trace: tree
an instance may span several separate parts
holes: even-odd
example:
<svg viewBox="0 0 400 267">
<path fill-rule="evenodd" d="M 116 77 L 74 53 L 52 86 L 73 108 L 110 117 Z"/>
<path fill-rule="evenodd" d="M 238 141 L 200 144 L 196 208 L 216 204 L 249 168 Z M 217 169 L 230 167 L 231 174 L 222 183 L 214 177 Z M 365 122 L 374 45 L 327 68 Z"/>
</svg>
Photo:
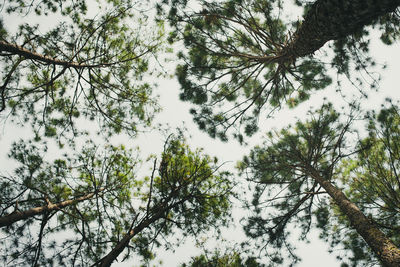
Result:
<svg viewBox="0 0 400 267">
<path fill-rule="evenodd" d="M 88 200 L 92 198 L 97 194 L 101 194 L 105 189 L 100 187 L 96 192 L 90 193 L 71 199 L 66 200 L 56 203 L 52 203 L 46 198 L 47 205 L 31 208 L 27 210 L 23 211 L 17 210 L 0 218 L 0 227 L 4 227 L 9 226 L 18 221 L 27 219 L 35 216 L 40 215 L 54 211 L 58 211 L 63 209 L 66 207 L 71 206 L 83 201 Z M 19 202 L 16 202 L 16 206 L 17 204 Z"/>
<path fill-rule="evenodd" d="M 45 161 L 45 148 L 39 147 L 37 143 L 28 143 L 21 140 L 13 145 L 10 156 L 20 164 L 13 175 L 1 175 L 0 184 L 2 189 L 0 221 L 2 226 L 1 230 L 4 237 L 1 241 L 2 261 L 7 264 L 19 265 L 23 266 L 54 265 L 65 266 L 86 265 L 98 259 L 98 254 L 108 247 L 110 242 L 117 239 L 119 232 L 131 215 L 133 209 L 131 199 L 138 195 L 137 190 L 144 182 L 135 177 L 135 167 L 139 162 L 133 151 L 127 150 L 122 146 L 118 147 L 108 146 L 103 150 L 93 144 L 89 143 L 87 147 L 72 157 L 67 155 L 50 163 Z"/>
<path fill-rule="evenodd" d="M 109 147 L 103 152 L 96 146 L 89 147 L 74 158 L 55 160 L 53 164 L 46 163 L 35 144 L 16 143 L 11 153 L 12 157 L 18 160 L 21 166 L 17 168 L 13 177 L 1 176 L 2 189 L 0 220 L 5 237 L 2 241 L 2 258 L 7 264 L 36 266 L 41 265 L 93 265 L 108 266 L 125 250 L 124 259 L 131 257 L 133 251 L 142 256 L 145 261 L 154 257 L 150 246 L 158 246 L 162 244 L 161 237 L 165 238 L 181 229 L 185 235 L 203 233 L 211 229 L 215 230 L 229 221 L 230 199 L 233 184 L 228 178 L 228 173 L 218 171 L 217 161 L 203 154 L 198 150 L 193 152 L 177 137 L 166 142 L 160 165 L 158 169 L 160 176 L 156 176 L 157 166 L 155 159 L 151 176 L 139 179 L 133 170 L 140 161 L 123 147 Z M 167 243 L 166 247 L 171 247 L 173 243 Z"/>
<path fill-rule="evenodd" d="M 192 152 L 180 139 L 173 139 L 166 144 L 158 170 L 160 176 L 154 177 L 154 169 L 150 181 L 149 189 L 145 199 L 148 203 L 140 208 L 130 226 L 126 228 L 126 233 L 114 246 L 110 252 L 93 265 L 108 266 L 125 250 L 129 250 L 133 246 L 142 247 L 144 256 L 152 257 L 147 248 L 152 244 L 159 245 L 157 239 L 159 235 L 167 236 L 175 233 L 174 228 L 182 230 L 185 235 L 195 236 L 211 229 L 217 229 L 228 222 L 230 205 L 229 199 L 232 194 L 232 184 L 229 180 L 226 173 L 217 174 L 215 165 L 216 161 L 207 156 L 201 155 L 200 151 Z"/>
<path fill-rule="evenodd" d="M 193 257 L 189 263 L 185 263 L 180 266 L 182 267 L 262 267 L 266 265 L 260 263 L 253 257 L 248 257 L 246 258 L 237 251 L 228 252 L 223 254 L 217 250 L 209 256 L 208 253 L 203 254 L 199 256 Z"/>
<path fill-rule="evenodd" d="M 349 66 L 352 58 L 356 64 L 355 69 L 364 69 L 369 64 L 373 64 L 370 58 L 362 58 L 359 53 L 368 51 L 368 42 L 361 39 L 368 34 L 362 28 L 367 25 L 376 24 L 382 28 L 384 39 L 389 43 L 398 37 L 398 17 L 391 14 L 400 3 L 398 0 L 384 1 L 343 1 L 319 0 L 310 5 L 305 6 L 304 20 L 287 23 L 281 14 L 284 13 L 282 1 L 263 1 L 232 0 L 220 1 L 200 1 L 201 7 L 195 12 L 185 7 L 188 1 L 172 0 L 170 9 L 167 17 L 175 28 L 170 34 L 170 40 L 182 40 L 186 50 L 177 54 L 183 63 L 177 67 L 176 74 L 181 87 L 181 100 L 189 101 L 197 106 L 191 111 L 198 126 L 213 136 L 226 140 L 228 128 L 235 127 L 235 137 L 242 141 L 243 133 L 251 135 L 257 131 L 259 117 L 267 105 L 268 115 L 285 104 L 293 106 L 308 99 L 311 93 L 327 87 L 332 81 L 327 73 L 326 64 L 312 55 L 328 41 L 336 40 L 334 50 L 335 56 L 330 65 L 337 66 L 339 73 L 349 74 Z"/>
<path fill-rule="evenodd" d="M 246 234 L 252 238 L 260 238 L 263 242 L 278 248 L 285 246 L 291 249 L 290 245 L 286 239 L 289 235 L 288 226 L 291 222 L 301 229 L 301 235 L 305 238 L 312 225 L 312 215 L 324 216 L 324 214 L 316 212 L 316 207 L 326 205 L 327 195 L 334 202 L 340 212 L 345 216 L 352 228 L 361 236 L 384 266 L 398 266 L 400 262 L 400 250 L 379 228 L 372 219 L 367 217 L 358 206 L 349 199 L 336 184 L 335 177 L 341 175 L 335 171 L 339 161 L 357 151 L 351 149 L 346 139 L 350 139 L 351 130 L 349 127 L 355 118 L 354 114 L 349 116 L 346 122 L 341 122 L 339 114 L 332 109 L 331 105 L 324 105 L 321 109 L 312 114 L 313 118 L 305 123 L 297 122 L 295 126 L 284 129 L 279 133 L 269 133 L 269 137 L 264 146 L 254 148 L 249 157 L 245 158 L 240 166 L 243 171 L 247 170 L 249 179 L 257 184 L 252 203 L 255 214 L 249 218 L 245 227 Z M 270 255 L 274 262 L 283 262 L 278 252 Z M 294 263 L 299 259 L 293 253 Z M 265 212 L 267 207 L 271 208 L 267 215 Z"/>
<path fill-rule="evenodd" d="M 369 114 L 368 130 L 369 136 L 359 142 L 359 152 L 353 157 L 347 159 L 340 164 L 340 181 L 344 184 L 346 194 L 352 202 L 357 204 L 366 216 L 373 219 L 374 223 L 383 230 L 399 248 L 400 244 L 399 224 L 400 220 L 399 215 L 400 204 L 399 197 L 399 189 L 400 185 L 398 173 L 400 156 L 399 151 L 399 132 L 400 114 L 398 108 L 393 104 L 382 109 L 379 114 Z M 321 237 L 330 242 L 332 247 L 339 243 L 343 245 L 346 251 L 352 251 L 351 257 L 347 257 L 351 266 L 358 266 L 362 263 L 376 263 L 376 257 L 354 231 L 339 231 L 348 227 L 348 223 L 339 209 L 328 210 L 324 206 L 318 211 L 325 216 L 318 216 L 318 226 L 322 227 Z"/>
<path fill-rule="evenodd" d="M 93 122 L 98 123 L 96 130 L 107 138 L 122 132 L 134 136 L 141 130 L 140 126 L 148 126 L 159 107 L 152 95 L 152 87 L 145 79 L 147 75 L 159 75 L 153 69 L 151 58 L 163 48 L 163 22 L 147 27 L 150 21 L 140 3 L 110 0 L 98 1 L 94 4 L 87 1 L 38 1 L 10 0 L 1 11 L 9 13 L 0 24 L 0 64 L 4 67 L 0 72 L 0 110 L 2 118 L 11 120 L 23 126 L 31 125 L 36 138 L 30 142 L 21 140 L 13 145 L 10 156 L 20 164 L 13 175 L 2 173 L 0 180 L 2 188 L 0 221 L 2 225 L 2 256 L 5 263 L 16 265 L 72 266 L 109 265 L 120 255 L 126 260 L 135 252 L 145 261 L 154 258 L 152 247 L 163 245 L 170 249 L 172 242 L 160 238 L 173 235 L 179 228 L 184 236 L 218 229 L 229 221 L 230 198 L 233 182 L 228 179 L 228 173 L 220 171 L 216 161 L 198 150 L 192 152 L 179 137 L 167 142 L 159 169 L 155 157 L 151 176 L 139 179 L 133 169 L 140 162 L 124 147 L 107 146 L 102 148 L 90 144 L 72 157 L 67 149 L 55 153 L 67 152 L 56 159 L 46 160 L 51 154 L 46 146 L 54 136 L 62 147 L 66 139 L 74 150 L 78 150 L 77 136 L 91 133 Z M 47 25 L 20 24 L 17 30 L 9 29 L 7 17 L 19 15 L 31 18 L 44 17 L 55 22 Z"/>
<path fill-rule="evenodd" d="M 107 136 L 123 131 L 134 136 L 141 127 L 149 125 L 155 112 L 159 109 L 152 94 L 152 85 L 142 79 L 145 75 L 153 73 L 148 61 L 162 48 L 162 24 L 146 28 L 147 18 L 140 5 L 134 5 L 129 1 L 99 1 L 97 6 L 91 2 L 89 13 L 87 1 L 19 1 L 8 1 L 2 10 L 6 12 L 16 20 L 19 14 L 25 17 L 38 18 L 49 17 L 41 21 L 55 20 L 60 22 L 53 25 L 33 25 L 23 21 L 15 32 L 9 32 L 7 20 L 0 24 L 0 63 L 3 67 L 0 73 L 2 82 L 0 86 L 0 111 L 4 119 L 10 117 L 15 121 L 24 125 L 31 122 L 38 139 L 44 136 L 72 138 L 88 130 L 82 126 L 81 118 L 98 122 L 101 133 Z M 144 35 L 148 29 L 151 33 Z"/>
<path fill-rule="evenodd" d="M 372 23 L 382 16 L 395 11 L 400 4 L 399 0 L 388 0 L 376 2 L 369 1 L 367 2 L 361 0 L 351 1 L 344 1 L 340 2 L 329 0 L 317 0 L 308 9 L 303 21 L 299 26 L 287 44 L 283 47 L 282 56 L 286 59 L 283 61 L 288 61 L 311 54 L 318 50 L 328 41 L 342 39 L 357 32 L 365 26 Z"/>
</svg>

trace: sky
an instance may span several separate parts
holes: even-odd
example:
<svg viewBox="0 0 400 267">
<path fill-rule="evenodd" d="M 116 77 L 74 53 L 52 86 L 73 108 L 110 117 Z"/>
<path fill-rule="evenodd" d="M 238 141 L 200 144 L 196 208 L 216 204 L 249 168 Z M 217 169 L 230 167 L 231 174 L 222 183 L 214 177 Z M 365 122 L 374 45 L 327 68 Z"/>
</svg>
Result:
<svg viewBox="0 0 400 267">
<path fill-rule="evenodd" d="M 162 122 L 167 121 L 171 126 L 179 127 L 184 122 L 192 137 L 189 142 L 192 147 L 202 147 L 208 154 L 219 157 L 220 162 L 226 162 L 228 168 L 232 167 L 248 153 L 254 145 L 262 144 L 265 132 L 274 128 L 279 129 L 293 123 L 299 118 L 306 118 L 305 114 L 311 107 L 318 108 L 324 101 L 324 97 L 338 108 L 346 104 L 342 96 L 336 92 L 334 86 L 321 91 L 314 94 L 309 101 L 304 102 L 294 109 L 285 109 L 277 113 L 274 118 L 260 121 L 262 130 L 255 136 L 249 140 L 249 146 L 242 146 L 233 140 L 226 143 L 208 137 L 206 133 L 199 131 L 197 127 L 193 122 L 189 112 L 190 104 L 179 101 L 179 83 L 174 79 L 163 82 L 159 89 L 160 101 L 163 111 L 157 117 L 157 121 Z M 400 46 L 399 42 L 389 46 L 382 44 L 375 33 L 371 42 L 371 54 L 378 64 L 387 64 L 387 69 L 378 72 L 382 77 L 378 92 L 369 90 L 368 99 L 362 100 L 361 107 L 366 110 L 378 110 L 388 96 L 394 100 L 400 100 L 399 76 L 400 72 Z M 318 238 L 319 231 L 313 230 L 309 236 L 309 242 L 298 242 L 298 255 L 302 256 L 302 261 L 296 267 L 319 267 L 322 262 L 324 267 L 335 267 L 340 266 L 340 262 L 336 260 L 336 254 L 328 254 L 329 245 Z M 186 262 L 193 254 L 200 254 L 197 248 L 187 245 L 179 248 L 173 253 L 169 252 L 158 252 L 165 266 L 176 266 L 176 263 Z M 348 96 L 346 100 L 360 98 L 358 91 L 347 81 L 343 81 L 342 91 Z M 241 240 L 244 236 L 239 226 L 226 231 L 226 238 L 233 241 L 229 244 L 235 244 L 234 240 Z M 161 138 L 156 139 L 159 143 L 152 142 L 154 137 L 146 135 L 139 137 L 145 143 L 151 143 L 155 146 L 150 150 L 155 151 L 162 142 Z M 241 212 L 237 211 L 236 216 L 240 217 Z M 115 266 L 125 266 L 121 264 Z"/>
<path fill-rule="evenodd" d="M 192 137 L 188 140 L 192 148 L 201 147 L 210 155 L 219 157 L 220 162 L 226 162 L 226 167 L 231 168 L 249 152 L 253 146 L 262 143 L 266 131 L 273 129 L 279 129 L 293 123 L 299 118 L 306 118 L 305 113 L 312 107 L 317 108 L 323 103 L 325 97 L 337 107 L 347 104 L 341 95 L 336 92 L 333 86 L 314 94 L 309 101 L 301 104 L 296 109 L 286 109 L 279 112 L 271 119 L 260 121 L 262 130 L 255 136 L 249 140 L 249 146 L 242 146 L 233 140 L 226 143 L 211 138 L 205 133 L 198 130 L 189 113 L 190 104 L 179 101 L 179 83 L 174 79 L 163 81 L 160 85 L 159 91 L 160 95 L 160 104 L 164 109 L 157 117 L 156 122 L 168 122 L 172 127 L 179 127 L 184 123 Z M 381 43 L 376 35 L 371 42 L 371 54 L 378 63 L 387 64 L 387 69 L 379 72 L 382 77 L 378 92 L 370 91 L 368 99 L 362 101 L 362 108 L 366 110 L 377 110 L 386 98 L 390 97 L 394 100 L 400 100 L 400 91 L 398 78 L 400 71 L 400 44 L 396 43 L 391 46 L 387 46 Z M 298 254 L 303 258 L 298 267 L 319 267 L 322 262 L 324 267 L 335 267 L 340 266 L 340 262 L 336 260 L 336 254 L 328 254 L 329 245 L 318 238 L 319 232 L 314 230 L 309 234 L 309 242 L 298 242 Z M 174 266 L 178 263 L 182 263 L 190 259 L 193 254 L 200 254 L 199 250 L 188 244 L 177 249 L 174 253 L 160 251 L 158 253 L 165 266 Z M 152 147 L 146 147 L 150 151 L 155 151 L 161 147 L 164 138 L 153 135 L 144 135 L 139 137 L 139 143 L 152 144 Z M 226 231 L 226 237 L 232 245 L 244 236 L 239 225 Z M 343 81 L 343 92 L 351 99 L 359 97 L 358 91 L 348 81 Z M 242 212 L 236 210 L 235 217 L 241 217 Z M 124 266 L 123 262 L 115 266 Z"/>
<path fill-rule="evenodd" d="M 179 85 L 175 78 L 171 79 L 155 80 L 160 86 L 155 91 L 160 95 L 159 102 L 163 110 L 156 118 L 155 124 L 159 123 L 163 124 L 168 123 L 173 128 L 185 125 L 190 135 L 188 142 L 192 148 L 201 147 L 209 155 L 218 157 L 220 162 L 224 162 L 224 167 L 231 170 L 255 144 L 262 144 L 265 132 L 274 128 L 279 129 L 294 121 L 298 118 L 303 118 L 310 107 L 319 107 L 323 102 L 324 97 L 338 106 L 345 104 L 341 95 L 336 92 L 334 87 L 315 93 L 310 100 L 291 110 L 286 109 L 276 113 L 274 118 L 260 121 L 261 127 L 260 132 L 248 140 L 249 146 L 242 146 L 233 140 L 225 143 L 211 138 L 205 133 L 201 132 L 193 122 L 189 112 L 190 104 L 179 101 Z M 382 76 L 378 93 L 370 92 L 368 100 L 363 100 L 361 107 L 367 110 L 379 108 L 387 96 L 400 101 L 399 75 L 400 71 L 400 46 L 398 42 L 389 47 L 384 45 L 374 36 L 371 46 L 371 54 L 379 63 L 387 63 L 388 69 L 379 72 Z M 301 263 L 295 266 L 302 267 L 315 267 L 323 265 L 325 267 L 335 267 L 340 265 L 335 256 L 328 253 L 328 245 L 318 239 L 318 231 L 311 231 L 309 239 L 309 243 L 299 242 L 297 252 L 302 258 Z M 119 137 L 113 142 L 120 143 L 128 143 L 138 145 L 143 153 L 143 158 L 150 154 L 157 154 L 161 152 L 165 136 L 155 130 L 141 135 L 135 140 L 130 140 L 125 137 Z M 27 134 L 20 128 L 8 124 L 0 126 L 0 171 L 11 170 L 12 163 L 10 163 L 6 156 L 11 141 Z M 159 250 L 157 260 L 161 259 L 164 266 L 176 266 L 181 263 L 186 262 L 193 256 L 202 253 L 199 249 L 193 246 L 193 242 L 188 242 L 175 250 L 175 252 Z M 239 218 L 246 213 L 238 208 L 234 210 L 235 226 L 224 231 L 224 236 L 231 245 L 242 240 L 244 235 L 239 224 Z M 342 91 L 357 98 L 357 91 L 348 82 L 344 82 Z M 113 266 L 129 266 L 137 263 L 133 260 L 128 262 L 114 264 Z M 15 21 L 8 17 L 5 26 Z M 146 168 L 143 173 L 147 172 Z"/>
</svg>

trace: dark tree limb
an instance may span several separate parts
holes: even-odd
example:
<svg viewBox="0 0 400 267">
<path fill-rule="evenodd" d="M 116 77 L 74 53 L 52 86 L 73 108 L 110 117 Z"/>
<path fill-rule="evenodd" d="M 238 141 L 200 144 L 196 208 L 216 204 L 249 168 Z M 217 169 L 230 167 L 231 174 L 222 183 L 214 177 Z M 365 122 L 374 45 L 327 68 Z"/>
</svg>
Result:
<svg viewBox="0 0 400 267">
<path fill-rule="evenodd" d="M 54 203 L 49 203 L 44 206 L 32 208 L 28 210 L 22 211 L 16 211 L 6 216 L 0 217 L 0 227 L 4 227 L 9 226 L 18 221 L 28 219 L 28 218 L 48 212 L 61 209 L 79 202 L 81 202 L 90 199 L 97 194 L 94 192 L 83 196 L 68 200 L 53 204 Z M 101 187 L 98 192 L 104 191 L 106 189 Z"/>
</svg>

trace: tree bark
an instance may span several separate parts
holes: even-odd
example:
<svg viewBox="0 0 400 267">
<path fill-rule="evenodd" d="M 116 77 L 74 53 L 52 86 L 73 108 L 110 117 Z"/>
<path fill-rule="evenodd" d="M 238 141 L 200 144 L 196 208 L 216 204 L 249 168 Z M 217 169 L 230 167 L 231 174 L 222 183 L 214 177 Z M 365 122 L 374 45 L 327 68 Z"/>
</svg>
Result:
<svg viewBox="0 0 400 267">
<path fill-rule="evenodd" d="M 347 216 L 352 226 L 365 241 L 374 252 L 383 265 L 389 267 L 400 267 L 400 249 L 396 247 L 390 239 L 381 231 L 377 227 L 372 220 L 368 219 L 356 205 L 348 199 L 342 191 L 336 187 L 329 181 L 323 178 L 316 170 L 310 167 L 306 170 L 326 191 L 332 198 L 339 207 L 342 212 Z"/>
<path fill-rule="evenodd" d="M 9 43 L 5 41 L 0 41 L 0 51 L 3 51 L 8 52 L 12 54 L 21 56 L 27 59 L 30 59 L 39 61 L 43 63 L 55 65 L 62 66 L 69 68 L 78 68 L 76 69 L 91 67 L 90 65 L 82 64 L 81 64 L 77 62 L 73 62 L 61 60 L 44 55 L 29 50 L 25 48 L 18 45 Z"/>
<path fill-rule="evenodd" d="M 182 199 L 181 200 L 170 205 L 168 205 L 168 201 L 174 196 L 175 196 L 177 192 L 175 192 L 156 210 L 158 210 L 155 214 L 150 217 L 146 218 L 135 227 L 129 230 L 127 234 L 123 238 L 109 253 L 93 265 L 91 266 L 109 267 L 112 263 L 122 252 L 129 244 L 130 240 L 144 229 L 150 226 L 150 225 L 163 217 L 166 211 L 170 210 L 176 206 L 190 199 L 191 197 L 190 195 Z M 153 211 L 154 209 L 157 207 L 153 207 Z"/>
<path fill-rule="evenodd" d="M 347 36 L 362 28 L 363 26 L 371 24 L 374 20 L 385 14 L 395 11 L 400 4 L 400 0 L 334 0 L 317 0 L 311 7 L 307 13 L 302 23 L 292 37 L 290 42 L 282 49 L 281 54 L 283 58 L 290 58 L 293 60 L 313 53 L 319 49 L 327 42 L 331 40 L 336 40 Z"/>
<path fill-rule="evenodd" d="M 102 188 L 95 192 L 91 193 L 80 197 L 68 200 L 53 204 L 54 203 L 50 203 L 44 206 L 32 208 L 28 210 L 22 211 L 16 211 L 6 216 L 0 217 L 0 227 L 4 227 L 9 226 L 16 222 L 21 220 L 25 220 L 31 217 L 39 215 L 49 211 L 59 210 L 63 208 L 74 204 L 80 202 L 87 200 L 91 198 L 98 193 L 104 190 L 106 188 Z"/>
<path fill-rule="evenodd" d="M 105 256 L 97 263 L 91 266 L 97 266 L 106 267 L 111 266 L 112 262 L 116 259 L 129 244 L 130 240 L 137 234 L 141 232 L 144 229 L 148 227 L 153 223 L 159 219 L 163 217 L 163 215 L 167 209 L 166 208 L 162 209 L 154 215 L 147 219 L 143 221 L 137 226 L 130 230 L 115 247 Z"/>
</svg>

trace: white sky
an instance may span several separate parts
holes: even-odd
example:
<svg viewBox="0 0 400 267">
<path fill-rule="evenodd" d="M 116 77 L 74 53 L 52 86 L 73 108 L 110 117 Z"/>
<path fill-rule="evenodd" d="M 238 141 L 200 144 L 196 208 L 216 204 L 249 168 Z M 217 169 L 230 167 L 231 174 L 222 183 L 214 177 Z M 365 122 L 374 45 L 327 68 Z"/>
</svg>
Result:
<svg viewBox="0 0 400 267">
<path fill-rule="evenodd" d="M 175 80 L 170 81 L 163 81 L 159 89 L 160 96 L 160 103 L 163 108 L 162 113 L 157 116 L 158 122 L 163 122 L 167 121 L 172 126 L 180 126 L 183 121 L 193 137 L 190 140 L 191 147 L 203 147 L 207 153 L 213 156 L 217 156 L 221 162 L 227 162 L 228 166 L 234 166 L 236 162 L 249 152 L 253 145 L 263 143 L 263 134 L 274 127 L 279 128 L 285 127 L 289 123 L 293 123 L 298 118 L 305 118 L 305 114 L 311 107 L 319 107 L 323 102 L 324 97 L 333 102 L 337 108 L 344 104 L 342 97 L 336 92 L 333 86 L 325 90 L 316 93 L 310 100 L 305 102 L 295 109 L 282 111 L 275 115 L 275 119 L 261 121 L 261 124 L 265 124 L 264 130 L 249 140 L 250 146 L 246 147 L 240 146 L 236 141 L 232 141 L 225 143 L 210 138 L 204 133 L 198 130 L 189 113 L 190 104 L 179 101 L 179 83 Z M 371 54 L 378 63 L 388 63 L 388 68 L 380 72 L 382 79 L 380 83 L 379 92 L 369 91 L 369 98 L 363 101 L 361 107 L 366 110 L 375 109 L 379 109 L 380 105 L 384 103 L 384 99 L 389 97 L 395 100 L 400 100 L 399 76 L 400 74 L 400 47 L 398 42 L 390 46 L 383 45 L 376 37 L 371 43 Z M 302 262 L 295 266 L 302 267 L 320 267 L 322 262 L 324 267 L 335 267 L 340 266 L 340 262 L 336 260 L 335 255 L 328 253 L 328 244 L 322 241 L 318 237 L 318 231 L 312 231 L 309 236 L 309 243 L 299 243 L 297 252 L 302 258 Z M 167 253 L 161 257 L 164 262 L 164 266 L 174 266 L 178 263 L 186 262 L 197 250 L 184 245 L 173 253 Z M 162 139 L 158 138 L 158 144 L 154 141 L 153 137 L 143 136 L 138 140 L 143 140 L 142 143 L 155 145 L 151 151 L 159 150 Z M 356 98 L 358 96 L 356 90 L 348 82 L 344 81 L 343 92 L 351 96 L 354 92 Z M 243 237 L 240 227 L 227 232 L 227 239 L 232 238 L 234 241 L 238 236 Z M 125 266 L 122 264 L 116 266 Z"/>
<path fill-rule="evenodd" d="M 263 130 L 248 141 L 252 146 L 245 147 L 241 146 L 235 141 L 224 143 L 210 138 L 204 133 L 199 131 L 193 122 L 189 111 L 190 105 L 179 100 L 179 87 L 178 82 L 174 79 L 157 81 L 160 87 L 155 91 L 160 95 L 160 104 L 164 110 L 156 117 L 156 123 L 168 123 L 172 128 L 179 127 L 184 123 L 192 136 L 189 143 L 192 148 L 200 147 L 204 148 L 206 153 L 212 156 L 217 156 L 221 162 L 226 162 L 225 168 L 232 168 L 244 155 L 248 153 L 253 145 L 262 143 L 263 133 L 273 127 L 280 128 L 294 122 L 296 117 L 302 118 L 310 106 L 318 107 L 323 102 L 322 98 L 326 97 L 337 104 L 342 102 L 341 97 L 335 92 L 334 88 L 327 89 L 317 93 L 311 100 L 304 103 L 294 110 L 277 113 L 275 118 L 261 122 Z M 396 100 L 400 100 L 399 78 L 400 74 L 400 57 L 399 42 L 391 46 L 385 46 L 379 41 L 373 40 L 371 48 L 371 54 L 379 63 L 388 62 L 388 68 L 384 71 L 380 72 L 383 76 L 378 93 L 370 93 L 370 98 L 361 105 L 365 109 L 377 109 L 383 102 L 384 98 L 390 97 Z M 310 244 L 299 243 L 297 252 L 302 258 L 302 262 L 296 266 L 303 267 L 315 267 L 320 266 L 329 267 L 340 266 L 339 262 L 335 260 L 335 256 L 327 253 L 328 245 L 317 238 L 319 232 L 313 231 L 310 235 Z M 9 170 L 10 163 L 6 156 L 10 142 L 24 135 L 24 130 L 8 125 L 4 127 L 0 124 L 0 171 Z M 140 146 L 144 156 L 153 153 L 159 154 L 162 149 L 164 137 L 155 131 L 139 136 L 138 140 L 130 140 L 123 138 L 114 141 L 118 143 L 133 143 Z M 202 253 L 188 243 L 178 248 L 175 253 L 167 252 L 158 252 L 159 258 L 164 261 L 163 266 L 176 266 L 180 263 L 187 262 L 193 256 Z M 240 226 L 226 231 L 226 238 L 233 244 L 235 240 L 240 240 L 243 236 Z M 355 92 L 347 83 L 343 88 L 344 92 Z M 129 266 L 131 263 L 115 263 L 113 266 Z M 5 25 L 9 25 L 12 21 L 5 21 Z M 240 217 L 241 212 L 237 212 L 236 217 Z"/>
<path fill-rule="evenodd" d="M 338 107 L 344 104 L 340 95 L 335 92 L 335 88 L 332 87 L 317 93 L 308 101 L 302 104 L 297 109 L 279 112 L 275 118 L 260 123 L 267 125 L 259 134 L 249 140 L 250 146 L 245 147 L 241 146 L 235 141 L 224 143 L 214 139 L 209 138 L 208 135 L 198 130 L 189 113 L 190 104 L 179 101 L 179 83 L 175 80 L 170 80 L 160 83 L 159 94 L 160 92 L 160 103 L 163 108 L 162 113 L 157 116 L 157 122 L 167 122 L 172 126 L 180 127 L 184 121 L 192 137 L 189 143 L 192 148 L 199 147 L 204 148 L 206 153 L 219 158 L 221 162 L 227 162 L 227 166 L 234 166 L 236 162 L 249 152 L 253 145 L 263 143 L 263 133 L 273 127 L 280 128 L 285 126 L 289 123 L 293 123 L 298 118 L 305 118 L 305 114 L 311 106 L 318 107 L 322 104 L 324 96 Z M 380 41 L 376 39 L 372 41 L 371 50 L 371 54 L 380 63 L 388 62 L 388 68 L 380 73 L 382 77 L 378 94 L 371 91 L 368 99 L 362 102 L 362 108 L 367 110 L 374 109 L 379 109 L 385 98 L 389 97 L 395 100 L 400 100 L 400 91 L 398 87 L 400 71 L 400 56 L 399 43 L 389 46 L 383 45 Z M 322 262 L 324 267 L 333 267 L 340 266 L 340 262 L 336 260 L 335 255 L 328 253 L 328 244 L 318 239 L 318 231 L 312 231 L 309 236 L 309 243 L 299 242 L 297 252 L 302 258 L 302 262 L 296 266 L 301 267 L 319 267 Z M 176 266 L 176 264 L 186 262 L 194 254 L 199 254 L 199 250 L 187 245 L 177 249 L 175 253 L 168 252 L 159 254 L 164 263 L 164 266 Z M 146 144 L 146 148 L 151 154 L 160 149 L 164 138 L 155 136 L 143 135 L 138 139 L 138 143 Z M 243 235 L 240 226 L 226 232 L 226 238 L 236 240 Z M 346 94 L 350 92 L 357 92 L 354 88 L 344 82 L 343 90 Z M 125 266 L 123 263 L 115 266 Z M 231 241 L 231 246 L 235 243 Z M 147 147 L 148 143 L 152 145 Z"/>
</svg>

